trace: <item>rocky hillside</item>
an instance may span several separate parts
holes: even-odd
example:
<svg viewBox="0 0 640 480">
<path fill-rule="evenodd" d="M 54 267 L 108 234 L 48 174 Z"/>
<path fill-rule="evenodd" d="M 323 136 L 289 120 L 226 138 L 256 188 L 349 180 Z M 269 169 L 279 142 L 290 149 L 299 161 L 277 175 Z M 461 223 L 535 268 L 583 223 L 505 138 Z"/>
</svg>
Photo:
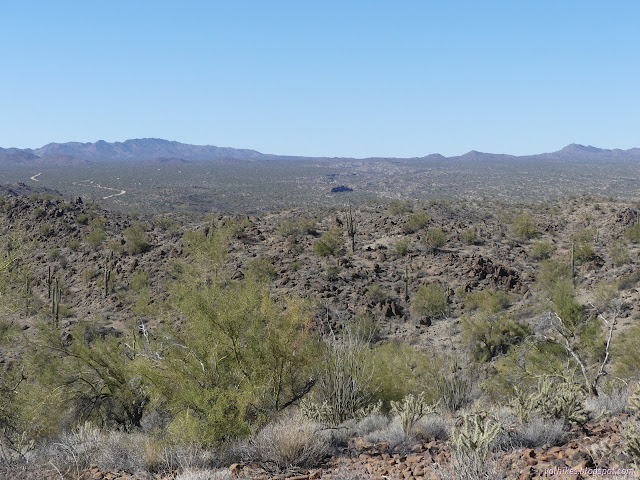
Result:
<svg viewBox="0 0 640 480">
<path fill-rule="evenodd" d="M 104 339 L 143 328 L 147 331 L 168 327 L 179 330 L 186 318 L 170 306 L 184 269 L 197 268 L 199 260 L 192 247 L 194 237 L 213 239 L 217 232 L 224 232 L 219 266 L 233 283 L 249 277 L 265 281 L 276 300 L 300 296 L 312 311 L 315 330 L 320 333 L 336 332 L 357 320 L 371 328 L 374 344 L 400 343 L 434 355 L 457 352 L 474 361 L 474 376 L 479 383 L 498 371 L 510 348 L 525 335 L 551 335 L 543 328 L 560 301 L 544 285 L 551 258 L 555 267 L 571 269 L 576 298 L 585 318 L 604 318 L 616 322 L 609 332 L 615 346 L 640 319 L 637 229 L 638 205 L 591 197 L 576 197 L 559 202 L 526 206 L 491 203 L 450 202 L 366 204 L 325 211 L 301 209 L 270 213 L 263 216 L 211 215 L 194 221 L 175 216 L 144 217 L 107 211 L 78 199 L 69 202 L 49 192 L 24 196 L 24 188 L 8 187 L 0 205 L 0 232 L 7 261 L 22 267 L 13 292 L 24 292 L 23 299 L 3 312 L 5 321 L 30 336 L 39 320 L 57 318 L 62 331 L 70 332 L 80 322 L 90 321 Z M 201 478 L 417 478 L 453 478 L 450 439 L 459 417 L 443 415 L 444 427 L 398 441 L 370 434 L 353 430 L 340 441 L 333 440 L 334 450 L 313 468 L 298 469 L 289 474 L 264 472 L 264 463 L 249 461 L 211 471 Z M 574 425 L 552 441 L 510 448 L 496 447 L 489 457 L 502 478 L 541 478 L 549 468 L 620 468 L 633 462 L 620 440 L 627 417 L 625 407 L 612 408 L 591 407 L 590 421 Z M 77 472 L 76 478 L 175 478 L 166 474 L 140 476 L 96 467 Z M 478 339 L 474 329 L 489 317 L 509 320 L 496 346 L 493 337 Z M 19 348 L 4 348 L 0 353 L 0 364 L 5 371 L 15 370 L 24 352 Z M 603 316 L 602 285 L 615 288 L 615 317 Z M 476 384 L 473 396 L 478 402 L 487 400 Z M 605 373 L 613 374 L 613 362 L 603 361 Z M 56 290 L 60 296 L 55 309 Z"/>
</svg>

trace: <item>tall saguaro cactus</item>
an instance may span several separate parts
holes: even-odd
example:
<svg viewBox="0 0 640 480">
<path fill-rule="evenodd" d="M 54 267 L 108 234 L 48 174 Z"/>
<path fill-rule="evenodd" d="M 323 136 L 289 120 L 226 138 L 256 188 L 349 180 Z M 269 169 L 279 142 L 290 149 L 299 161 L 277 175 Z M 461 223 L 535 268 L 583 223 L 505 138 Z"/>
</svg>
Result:
<svg viewBox="0 0 640 480">
<path fill-rule="evenodd" d="M 51 267 L 49 264 L 48 269 L 47 281 L 48 289 L 48 296 L 49 300 L 51 298 L 52 290 L 53 279 L 52 274 Z"/>
<path fill-rule="evenodd" d="M 109 294 L 109 283 L 111 279 L 111 260 L 113 256 L 113 251 L 109 256 L 105 258 L 104 269 L 104 283 L 105 289 L 104 293 L 106 299 L 107 298 Z"/>
<path fill-rule="evenodd" d="M 346 212 L 346 228 L 347 232 L 351 239 L 352 243 L 352 253 L 355 254 L 355 237 L 357 230 L 356 225 L 355 218 L 353 214 L 351 204 L 349 199 L 348 206 Z"/>
<path fill-rule="evenodd" d="M 56 277 L 54 287 L 52 293 L 51 302 L 51 306 L 52 310 L 51 312 L 54 319 L 55 325 L 57 328 L 59 321 L 59 310 L 61 298 L 62 294 L 58 279 Z"/>
</svg>

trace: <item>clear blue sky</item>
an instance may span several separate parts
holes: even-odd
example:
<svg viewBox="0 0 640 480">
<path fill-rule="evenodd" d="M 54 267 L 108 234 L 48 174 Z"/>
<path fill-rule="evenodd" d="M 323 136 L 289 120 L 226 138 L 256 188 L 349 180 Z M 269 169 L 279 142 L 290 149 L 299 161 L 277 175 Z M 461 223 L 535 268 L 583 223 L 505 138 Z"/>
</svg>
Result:
<svg viewBox="0 0 640 480">
<path fill-rule="evenodd" d="M 250 148 L 268 153 L 325 156 L 420 156 L 431 153 L 454 155 L 473 150 L 517 154 L 551 152 L 573 142 L 609 148 L 640 147 L 640 1 L 570 1 L 566 0 L 494 1 L 255 0 L 251 1 L 53 1 L 3 0 L 0 5 L 0 146 L 37 147 L 50 142 L 110 140 L 121 141 L 129 138 L 158 137 L 188 143 Z"/>
</svg>

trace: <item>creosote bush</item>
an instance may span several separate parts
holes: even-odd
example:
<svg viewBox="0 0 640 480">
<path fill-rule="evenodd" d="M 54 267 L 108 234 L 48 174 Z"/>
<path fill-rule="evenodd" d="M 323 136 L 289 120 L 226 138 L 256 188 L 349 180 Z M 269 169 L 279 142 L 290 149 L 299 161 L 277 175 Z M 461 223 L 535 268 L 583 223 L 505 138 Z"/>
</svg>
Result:
<svg viewBox="0 0 640 480">
<path fill-rule="evenodd" d="M 393 244 L 393 250 L 396 256 L 405 256 L 408 254 L 409 250 L 409 242 L 408 238 L 402 238 L 398 240 Z"/>
<path fill-rule="evenodd" d="M 485 313 L 496 313 L 508 307 L 511 303 L 511 299 L 510 295 L 502 291 L 494 289 L 487 289 L 467 294 L 464 300 L 465 306 L 468 309 L 474 310 L 476 309 Z"/>
<path fill-rule="evenodd" d="M 98 227 L 91 230 L 87 235 L 86 240 L 92 247 L 96 249 L 100 247 L 107 237 L 105 232 L 103 228 Z"/>
<path fill-rule="evenodd" d="M 394 216 L 401 215 L 412 211 L 412 207 L 411 202 L 407 201 L 393 201 L 389 206 L 387 212 L 389 215 Z"/>
<path fill-rule="evenodd" d="M 624 233 L 625 238 L 632 242 L 633 243 L 639 243 L 640 241 L 640 223 L 636 223 L 627 229 Z"/>
<path fill-rule="evenodd" d="M 446 236 L 444 232 L 441 228 L 436 228 L 428 231 L 422 239 L 422 243 L 428 248 L 434 252 L 436 252 L 442 248 L 446 243 Z"/>
<path fill-rule="evenodd" d="M 406 233 L 412 233 L 422 229 L 426 227 L 431 219 L 430 215 L 425 212 L 417 212 L 411 215 L 410 215 L 405 226 Z"/>
<path fill-rule="evenodd" d="M 420 287 L 411 300 L 411 305 L 412 309 L 416 314 L 430 318 L 436 318 L 445 317 L 448 313 L 448 301 L 446 289 L 438 283 L 430 283 Z"/>
<path fill-rule="evenodd" d="M 337 256 L 342 248 L 342 229 L 336 228 L 324 233 L 321 238 L 314 243 L 313 247 L 314 251 L 317 255 L 322 257 L 333 256 Z"/>
<path fill-rule="evenodd" d="M 149 249 L 150 245 L 147 240 L 146 235 L 143 229 L 139 226 L 134 226 L 128 228 L 124 230 L 124 236 L 128 252 L 132 255 L 143 253 Z"/>
<path fill-rule="evenodd" d="M 556 249 L 555 246 L 550 243 L 544 241 L 540 241 L 533 244 L 529 249 L 528 255 L 534 260 L 539 261 L 546 260 L 550 258 L 554 253 Z"/>
<path fill-rule="evenodd" d="M 476 245 L 480 243 L 480 240 L 477 233 L 475 229 L 471 228 L 466 228 L 461 234 L 461 239 L 465 244 L 470 245 Z"/>
<path fill-rule="evenodd" d="M 526 213 L 516 217 L 513 222 L 512 226 L 514 234 L 516 237 L 522 240 L 528 240 L 534 238 L 537 233 L 537 226 L 535 220 L 532 215 Z"/>
</svg>

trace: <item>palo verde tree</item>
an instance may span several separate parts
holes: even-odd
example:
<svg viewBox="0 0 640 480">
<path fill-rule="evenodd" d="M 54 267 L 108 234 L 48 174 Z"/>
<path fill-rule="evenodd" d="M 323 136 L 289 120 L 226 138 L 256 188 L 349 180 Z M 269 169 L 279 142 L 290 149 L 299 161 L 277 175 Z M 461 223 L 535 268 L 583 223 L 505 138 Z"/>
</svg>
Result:
<svg viewBox="0 0 640 480">
<path fill-rule="evenodd" d="M 185 279 L 173 293 L 173 300 L 186 321 L 181 331 L 167 333 L 157 353 L 146 355 L 144 371 L 154 403 L 171 412 L 173 418 L 168 431 L 177 439 L 211 444 L 227 438 L 248 435 L 254 425 L 261 424 L 308 393 L 314 383 L 311 368 L 317 343 L 311 331 L 311 317 L 301 300 L 288 300 L 282 305 L 271 298 L 265 285 L 249 277 L 239 283 L 219 282 L 204 283 Z"/>
<path fill-rule="evenodd" d="M 54 324 L 43 322 L 38 326 L 39 333 L 35 339 L 27 339 L 29 351 L 25 364 L 28 380 L 21 394 L 25 399 L 25 403 L 32 407 L 25 410 L 34 431 L 34 436 L 54 433 L 59 429 L 90 421 L 99 426 L 126 430 L 139 427 L 147 401 L 144 385 L 133 364 L 135 358 L 125 338 L 112 336 L 101 337 L 89 323 L 76 326 L 68 336 Z"/>
<path fill-rule="evenodd" d="M 587 392 L 595 396 L 599 395 L 599 383 L 606 374 L 612 358 L 612 345 L 615 329 L 622 310 L 622 303 L 618 297 L 618 289 L 612 284 L 601 284 L 590 293 L 591 301 L 586 305 L 580 304 L 577 300 L 570 269 L 555 262 L 544 262 L 539 277 L 539 281 L 544 293 L 550 300 L 548 312 L 542 315 L 534 332 L 526 338 L 522 345 L 512 351 L 509 357 L 498 369 L 510 368 L 520 380 L 536 380 L 544 378 L 556 378 L 565 383 L 577 383 Z"/>
</svg>

